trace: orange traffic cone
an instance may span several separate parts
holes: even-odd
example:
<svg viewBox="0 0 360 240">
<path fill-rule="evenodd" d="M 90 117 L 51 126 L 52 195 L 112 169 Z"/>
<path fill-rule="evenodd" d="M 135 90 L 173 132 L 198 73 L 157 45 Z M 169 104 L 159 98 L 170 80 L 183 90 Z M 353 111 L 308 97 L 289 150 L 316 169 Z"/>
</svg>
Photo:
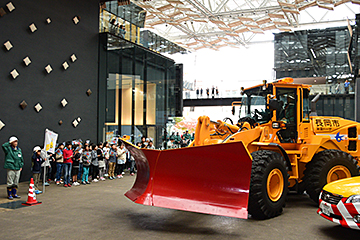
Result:
<svg viewBox="0 0 360 240">
<path fill-rule="evenodd" d="M 41 202 L 38 202 L 36 199 L 36 194 L 34 192 L 34 182 L 33 178 L 31 178 L 29 190 L 28 197 L 28 199 L 26 203 L 22 203 L 22 205 L 26 205 L 29 206 L 41 204 Z"/>
</svg>

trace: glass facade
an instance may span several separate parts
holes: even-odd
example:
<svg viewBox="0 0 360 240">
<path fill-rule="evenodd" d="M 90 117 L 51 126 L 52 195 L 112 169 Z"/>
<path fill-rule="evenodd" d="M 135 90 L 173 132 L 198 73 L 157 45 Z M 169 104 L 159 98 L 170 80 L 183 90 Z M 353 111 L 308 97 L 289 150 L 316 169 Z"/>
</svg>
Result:
<svg viewBox="0 0 360 240">
<path fill-rule="evenodd" d="M 120 38 L 117 38 L 109 34 L 101 33 L 102 37 L 106 36 L 106 43 L 103 42 L 101 47 L 106 49 L 106 63 L 100 66 L 107 70 L 106 79 L 102 80 L 107 82 L 106 91 L 105 93 L 106 97 L 105 140 L 108 140 L 116 136 L 129 135 L 134 143 L 138 142 L 142 136 L 153 138 L 156 147 L 160 147 L 162 143 L 162 137 L 169 117 L 174 117 L 176 112 L 176 98 L 181 98 L 182 93 L 178 93 L 176 87 L 180 78 L 176 76 L 176 65 L 174 61 L 159 54 Z"/>
<path fill-rule="evenodd" d="M 328 90 L 327 93 L 337 94 L 348 93 L 349 91 L 344 88 L 342 83 L 346 80 L 350 81 L 350 93 L 353 93 L 354 85 L 354 77 L 349 62 L 348 54 L 351 38 L 349 29 L 353 29 L 353 26 L 343 27 L 295 31 L 295 32 L 275 34 L 274 46 L 275 50 L 274 68 L 276 72 L 276 78 L 290 77 L 297 78 L 308 78 L 321 77 L 325 78 Z"/>
<path fill-rule="evenodd" d="M 153 51 L 159 53 L 166 53 L 170 54 L 179 53 L 185 54 L 188 53 L 188 50 L 148 30 L 141 30 L 144 26 L 145 14 L 147 13 L 139 7 L 132 3 L 129 5 L 122 6 L 118 6 L 117 1 L 113 1 L 106 3 L 106 7 L 100 8 L 99 29 L 99 33 L 107 32 L 112 34 L 112 35 L 121 37 L 127 40 L 140 45 Z M 125 26 L 125 35 L 120 26 Z"/>
<path fill-rule="evenodd" d="M 119 36 L 124 38 L 125 39 L 134 43 L 140 44 L 140 27 L 135 24 L 134 24 L 129 21 L 125 20 L 114 14 L 105 9 L 100 9 L 100 14 L 99 31 L 100 33 L 104 32 L 108 32 L 114 35 Z M 125 27 L 125 29 L 126 33 L 122 37 L 121 32 L 120 27 L 121 25 Z"/>
<path fill-rule="evenodd" d="M 110 1 L 105 4 L 105 5 L 103 9 L 119 17 L 119 18 L 127 20 L 129 23 L 133 24 L 138 27 L 143 28 L 145 23 L 146 11 L 144 10 L 140 7 L 135 4 L 131 3 L 127 5 L 118 5 L 118 1 Z"/>
<path fill-rule="evenodd" d="M 185 54 L 189 51 L 172 42 L 148 30 L 144 30 L 140 32 L 140 45 L 141 45 L 152 50 L 156 52 L 162 53 L 166 53 L 171 54 L 178 53 Z"/>
</svg>

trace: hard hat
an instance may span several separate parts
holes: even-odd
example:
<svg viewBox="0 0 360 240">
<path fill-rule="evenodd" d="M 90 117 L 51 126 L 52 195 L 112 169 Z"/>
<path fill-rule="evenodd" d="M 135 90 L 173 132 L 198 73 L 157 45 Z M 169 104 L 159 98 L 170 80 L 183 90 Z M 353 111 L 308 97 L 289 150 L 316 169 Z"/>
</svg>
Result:
<svg viewBox="0 0 360 240">
<path fill-rule="evenodd" d="M 17 137 L 13 136 L 11 138 L 10 136 L 9 143 L 11 143 L 17 141 L 18 141 Z"/>
<path fill-rule="evenodd" d="M 35 146 L 37 147 L 34 147 L 33 152 L 37 152 L 42 150 L 41 149 L 39 146 Z"/>
</svg>

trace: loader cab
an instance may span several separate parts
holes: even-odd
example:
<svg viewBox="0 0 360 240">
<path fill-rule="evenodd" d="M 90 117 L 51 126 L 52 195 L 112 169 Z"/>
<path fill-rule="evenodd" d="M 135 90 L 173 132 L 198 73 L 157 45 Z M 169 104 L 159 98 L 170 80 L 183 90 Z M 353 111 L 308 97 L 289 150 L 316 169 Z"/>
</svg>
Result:
<svg viewBox="0 0 360 240">
<path fill-rule="evenodd" d="M 246 90 L 242 99 L 239 114 L 239 122 L 240 124 L 245 121 L 249 122 L 253 126 L 263 124 L 269 122 L 273 116 L 273 112 L 269 110 L 267 103 L 268 102 L 267 97 L 272 94 L 273 89 L 272 85 L 265 88 L 261 86 Z"/>
<path fill-rule="evenodd" d="M 277 87 L 276 90 L 276 96 L 278 101 L 282 102 L 283 107 L 276 111 L 276 121 L 280 121 L 286 123 L 286 128 L 281 130 L 276 133 L 281 143 L 296 143 L 298 137 L 297 132 L 298 107 L 297 88 L 285 88 Z"/>
<path fill-rule="evenodd" d="M 275 88 L 276 96 L 277 100 L 283 103 L 283 107 L 276 111 L 276 121 L 284 122 L 286 127 L 276 133 L 278 137 L 280 142 L 285 143 L 297 143 L 303 139 L 304 139 L 304 128 L 307 128 L 310 121 L 309 114 L 310 114 L 309 97 L 309 89 L 303 87 L 300 85 L 291 87 L 285 86 L 279 86 Z"/>
</svg>

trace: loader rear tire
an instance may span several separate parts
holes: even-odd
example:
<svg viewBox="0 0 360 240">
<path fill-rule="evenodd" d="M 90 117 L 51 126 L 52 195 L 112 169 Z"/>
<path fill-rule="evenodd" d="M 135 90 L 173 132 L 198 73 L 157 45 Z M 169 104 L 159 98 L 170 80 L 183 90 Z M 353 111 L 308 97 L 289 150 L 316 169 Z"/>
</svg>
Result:
<svg viewBox="0 0 360 240">
<path fill-rule="evenodd" d="M 340 150 L 330 149 L 319 152 L 314 155 L 313 159 L 307 164 L 304 172 L 304 176 L 306 187 L 306 191 L 310 198 L 318 205 L 319 199 L 319 195 L 322 189 L 327 183 L 344 178 L 355 176 L 359 175 L 359 167 L 356 160 L 349 154 Z"/>
<path fill-rule="evenodd" d="M 285 205 L 285 203 L 288 191 L 288 179 L 287 166 L 281 154 L 267 150 L 259 150 L 251 154 L 253 159 L 250 184 L 250 188 L 248 210 L 251 216 L 256 219 L 266 219 L 274 217 L 281 214 Z"/>
</svg>

